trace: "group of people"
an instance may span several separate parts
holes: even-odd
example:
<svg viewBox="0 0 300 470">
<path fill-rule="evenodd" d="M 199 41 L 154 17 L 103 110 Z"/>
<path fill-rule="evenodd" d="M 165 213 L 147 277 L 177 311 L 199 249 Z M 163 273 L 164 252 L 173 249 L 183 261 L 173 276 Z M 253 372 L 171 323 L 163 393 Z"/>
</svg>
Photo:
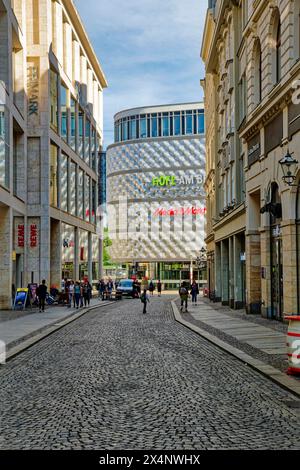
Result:
<svg viewBox="0 0 300 470">
<path fill-rule="evenodd" d="M 90 301 L 92 297 L 92 286 L 88 280 L 83 280 L 82 282 L 70 280 L 65 279 L 64 287 L 64 291 L 68 307 L 71 308 L 72 305 L 77 308 L 85 306 L 85 307 L 90 305 Z"/>
<path fill-rule="evenodd" d="M 197 307 L 197 300 L 199 293 L 199 287 L 195 280 L 193 281 L 191 285 L 190 292 L 186 282 L 182 282 L 182 283 L 179 289 L 179 293 L 181 301 L 181 311 L 182 313 L 183 309 L 185 305 L 185 313 L 188 313 L 188 299 L 191 294 L 192 300 L 192 304 L 195 304 Z"/>
<path fill-rule="evenodd" d="M 155 287 L 154 283 L 151 279 L 149 286 L 149 291 L 151 296 L 153 296 L 154 295 Z M 160 280 L 158 280 L 157 284 L 156 288 L 157 287 L 158 294 L 159 298 L 161 296 L 162 288 L 162 284 Z"/>
<path fill-rule="evenodd" d="M 115 289 L 116 291 L 118 283 L 116 281 L 115 284 L 111 278 L 110 278 L 106 281 L 103 279 L 99 280 L 98 284 L 97 285 L 98 297 L 101 298 L 103 299 L 101 300 L 105 300 L 105 296 L 107 298 L 110 298 L 113 290 Z"/>
</svg>

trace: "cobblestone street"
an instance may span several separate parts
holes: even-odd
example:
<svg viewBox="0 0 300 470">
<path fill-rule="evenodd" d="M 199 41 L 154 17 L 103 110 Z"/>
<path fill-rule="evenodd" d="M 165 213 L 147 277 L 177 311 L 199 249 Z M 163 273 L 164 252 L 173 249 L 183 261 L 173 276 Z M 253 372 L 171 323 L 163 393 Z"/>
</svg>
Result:
<svg viewBox="0 0 300 470">
<path fill-rule="evenodd" d="M 174 321 L 169 297 L 151 299 L 148 315 L 143 315 L 140 301 L 128 300 L 89 313 L 22 353 L 0 369 L 1 392 L 0 397 L 1 428 L 0 449 L 232 449 L 300 449 L 299 415 L 287 405 L 294 397 L 245 365 Z"/>
</svg>

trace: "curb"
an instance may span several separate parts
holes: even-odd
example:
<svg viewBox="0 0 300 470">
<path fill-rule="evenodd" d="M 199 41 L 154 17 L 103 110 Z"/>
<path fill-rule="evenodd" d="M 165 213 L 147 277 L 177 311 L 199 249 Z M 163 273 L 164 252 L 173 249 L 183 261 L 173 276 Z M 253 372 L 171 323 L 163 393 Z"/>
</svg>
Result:
<svg viewBox="0 0 300 470">
<path fill-rule="evenodd" d="M 96 309 L 107 306 L 114 305 L 116 303 L 109 302 L 105 302 L 82 310 L 79 312 L 74 312 L 69 315 L 60 321 L 61 320 L 57 320 L 53 323 L 34 331 L 28 335 L 25 336 L 19 340 L 17 340 L 11 344 L 16 344 L 10 348 L 8 344 L 8 349 L 6 353 L 6 362 L 7 362 L 25 350 L 29 348 L 43 339 L 49 336 L 53 333 L 61 329 L 67 325 L 75 321 L 84 315 Z M 5 364 L 1 364 L 1 366 L 5 366 Z"/>
<path fill-rule="evenodd" d="M 171 301 L 174 316 L 176 321 L 196 333 L 203 337 L 207 340 L 241 361 L 271 380 L 275 383 L 293 394 L 299 398 L 300 396 L 300 382 L 299 382 L 293 378 L 286 375 L 277 369 L 259 360 L 252 357 L 248 354 L 230 345 L 204 330 L 184 320 L 180 314 L 175 301 Z"/>
</svg>

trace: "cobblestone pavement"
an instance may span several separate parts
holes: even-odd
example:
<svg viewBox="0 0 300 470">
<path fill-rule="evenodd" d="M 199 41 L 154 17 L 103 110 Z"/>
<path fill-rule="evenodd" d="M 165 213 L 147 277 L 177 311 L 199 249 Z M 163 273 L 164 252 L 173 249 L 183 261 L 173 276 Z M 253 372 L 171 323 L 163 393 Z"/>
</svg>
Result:
<svg viewBox="0 0 300 470">
<path fill-rule="evenodd" d="M 0 369 L 0 408 L 1 424 L 0 449 L 149 449 L 300 449 L 299 416 L 288 404 L 296 398 L 262 376 L 175 321 L 167 298 L 151 300 L 149 314 L 142 315 L 141 302 L 132 300 L 90 313 L 55 333 L 29 349 Z"/>
</svg>

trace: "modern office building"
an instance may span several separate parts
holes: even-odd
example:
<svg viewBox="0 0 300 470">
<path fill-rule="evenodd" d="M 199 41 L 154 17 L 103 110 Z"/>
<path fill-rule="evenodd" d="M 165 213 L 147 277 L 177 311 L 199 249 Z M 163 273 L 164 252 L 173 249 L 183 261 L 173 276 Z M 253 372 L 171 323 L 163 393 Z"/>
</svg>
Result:
<svg viewBox="0 0 300 470">
<path fill-rule="evenodd" d="M 204 244 L 204 230 L 206 209 L 204 188 L 205 172 L 205 162 L 204 109 L 201 103 L 183 104 L 137 108 L 120 112 L 115 117 L 115 143 L 107 148 L 107 202 L 109 217 L 109 233 L 112 240 L 111 255 L 114 262 L 128 264 L 130 274 L 155 279 L 161 279 L 166 288 L 177 288 L 181 279 L 188 280 L 199 275 L 193 263 Z M 200 277 L 205 277 L 204 273 L 199 273 Z"/>
<path fill-rule="evenodd" d="M 97 162 L 103 139 L 103 90 L 107 85 L 105 77 L 72 1 L 32 0 L 2 0 L 0 10 L 0 192 L 0 308 L 11 308 L 12 290 L 46 278 L 47 285 L 54 284 L 60 287 L 62 276 L 78 279 L 86 275 L 91 279 L 97 276 L 99 239 L 96 235 L 96 212 L 98 201 L 97 189 L 98 185 Z"/>
<path fill-rule="evenodd" d="M 248 313 L 260 313 L 267 318 L 282 319 L 285 314 L 300 314 L 300 280 L 299 231 L 300 185 L 299 181 L 300 105 L 299 93 L 300 65 L 300 1 L 278 0 L 267 2 L 263 0 L 231 2 L 227 0 L 217 0 L 209 3 L 202 49 L 202 56 L 206 65 L 205 91 L 206 99 L 207 149 L 208 154 L 206 187 L 208 203 L 208 222 L 207 241 L 209 245 L 209 267 L 212 271 L 212 286 L 217 300 L 239 306 L 242 298 Z M 241 297 L 241 278 L 245 284 L 245 295 Z"/>
</svg>

